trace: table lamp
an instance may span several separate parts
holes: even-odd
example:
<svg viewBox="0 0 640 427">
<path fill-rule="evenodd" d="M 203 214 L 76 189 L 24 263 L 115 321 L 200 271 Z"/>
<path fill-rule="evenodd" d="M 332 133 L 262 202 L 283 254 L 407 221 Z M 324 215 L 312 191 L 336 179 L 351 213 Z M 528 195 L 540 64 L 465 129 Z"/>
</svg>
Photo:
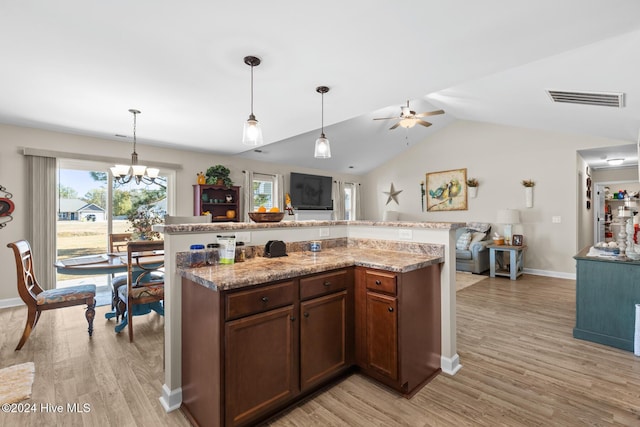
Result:
<svg viewBox="0 0 640 427">
<path fill-rule="evenodd" d="M 520 223 L 520 218 L 519 211 L 514 209 L 499 209 L 497 216 L 497 223 L 504 224 L 504 229 L 505 245 L 511 245 L 512 237 L 512 225 Z"/>
</svg>

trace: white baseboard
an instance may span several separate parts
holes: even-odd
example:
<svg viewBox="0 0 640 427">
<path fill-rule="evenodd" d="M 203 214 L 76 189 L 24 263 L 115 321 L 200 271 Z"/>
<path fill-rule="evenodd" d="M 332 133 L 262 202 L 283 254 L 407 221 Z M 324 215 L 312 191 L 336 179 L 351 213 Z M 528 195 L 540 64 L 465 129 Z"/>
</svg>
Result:
<svg viewBox="0 0 640 427">
<path fill-rule="evenodd" d="M 162 395 L 159 399 L 162 405 L 166 412 L 171 412 L 180 408 L 182 400 L 182 389 L 180 388 L 171 391 L 165 383 L 162 388 Z"/>
<path fill-rule="evenodd" d="M 24 303 L 21 298 L 11 298 L 7 299 L 4 299 L 0 300 L 0 309 L 14 307 L 24 305 Z"/>
<path fill-rule="evenodd" d="M 536 275 L 550 277 L 559 278 L 563 279 L 576 280 L 576 273 L 571 273 L 552 271 L 534 269 L 524 268 L 523 272 L 526 274 Z"/>
<path fill-rule="evenodd" d="M 455 354 L 453 357 L 449 358 L 441 356 L 441 368 L 442 372 L 450 375 L 454 375 L 463 367 L 460 363 L 458 354 Z"/>
</svg>

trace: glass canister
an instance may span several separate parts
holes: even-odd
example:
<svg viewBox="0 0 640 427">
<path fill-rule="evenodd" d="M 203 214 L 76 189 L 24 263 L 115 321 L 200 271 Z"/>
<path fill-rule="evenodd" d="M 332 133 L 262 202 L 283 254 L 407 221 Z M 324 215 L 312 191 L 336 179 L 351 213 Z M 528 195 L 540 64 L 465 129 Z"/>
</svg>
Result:
<svg viewBox="0 0 640 427">
<path fill-rule="evenodd" d="M 206 265 L 206 254 L 204 245 L 200 244 L 195 244 L 190 246 L 190 264 L 189 264 L 191 268 L 201 267 Z"/>
<path fill-rule="evenodd" d="M 246 253 L 245 246 L 244 242 L 238 241 L 240 242 L 236 242 L 235 257 L 235 262 L 244 262 L 246 258 Z"/>
<path fill-rule="evenodd" d="M 206 257 L 206 264 L 209 265 L 215 265 L 219 264 L 220 260 L 220 256 L 219 252 L 220 244 L 218 243 L 209 243 L 211 244 L 207 244 Z"/>
</svg>

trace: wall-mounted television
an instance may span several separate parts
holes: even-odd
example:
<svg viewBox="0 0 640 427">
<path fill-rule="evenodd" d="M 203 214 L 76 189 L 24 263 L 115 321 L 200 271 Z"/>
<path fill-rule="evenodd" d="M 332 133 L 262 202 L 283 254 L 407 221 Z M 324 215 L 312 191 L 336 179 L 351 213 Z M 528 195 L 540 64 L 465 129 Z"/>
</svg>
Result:
<svg viewBox="0 0 640 427">
<path fill-rule="evenodd" d="M 292 205 L 294 209 L 303 210 L 333 210 L 332 195 L 332 177 L 305 174 L 292 172 L 290 175 L 290 193 Z"/>
</svg>

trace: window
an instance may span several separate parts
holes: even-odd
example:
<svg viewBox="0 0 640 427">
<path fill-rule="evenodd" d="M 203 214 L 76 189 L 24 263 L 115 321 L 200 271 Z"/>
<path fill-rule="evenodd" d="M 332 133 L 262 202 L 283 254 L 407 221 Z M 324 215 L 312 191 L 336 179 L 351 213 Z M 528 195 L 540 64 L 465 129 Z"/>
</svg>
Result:
<svg viewBox="0 0 640 427">
<path fill-rule="evenodd" d="M 131 183 L 124 185 L 115 184 L 108 171 L 110 165 L 99 162 L 80 160 L 58 159 L 58 180 L 56 238 L 57 259 L 62 259 L 86 255 L 105 254 L 108 250 L 108 234 L 113 233 L 131 233 L 137 231 L 133 229 L 131 220 L 140 212 L 151 215 L 162 221 L 167 210 L 168 182 L 168 175 L 161 172 L 158 183 L 149 185 Z M 57 278 L 58 286 L 65 286 L 64 281 L 76 279 L 94 280 L 90 283 L 100 284 L 106 281 L 104 274 L 96 278 L 80 277 L 71 277 L 58 274 Z M 168 174 L 173 177 L 173 171 Z"/>
<path fill-rule="evenodd" d="M 344 182 L 344 220 L 356 220 L 356 184 Z"/>
<path fill-rule="evenodd" d="M 261 206 L 263 206 L 268 210 L 274 206 L 283 209 L 284 207 L 279 205 L 279 200 L 281 200 L 280 190 L 278 187 L 277 177 L 276 175 L 253 173 L 251 205 L 248 210 L 250 211 L 254 211 Z"/>
</svg>

